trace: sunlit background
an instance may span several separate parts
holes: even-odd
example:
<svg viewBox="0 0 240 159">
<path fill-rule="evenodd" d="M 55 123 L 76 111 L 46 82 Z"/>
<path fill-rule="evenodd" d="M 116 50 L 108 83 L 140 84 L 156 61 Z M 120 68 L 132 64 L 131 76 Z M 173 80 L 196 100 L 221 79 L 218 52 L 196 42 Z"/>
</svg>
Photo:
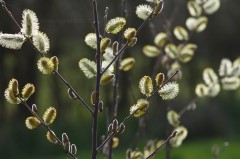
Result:
<svg viewBox="0 0 240 159">
<path fill-rule="evenodd" d="M 28 83 L 33 83 L 36 87 L 36 94 L 29 100 L 29 104 L 37 104 L 41 115 L 47 107 L 53 106 L 57 108 L 58 112 L 57 118 L 52 128 L 59 137 L 65 131 L 69 136 L 71 141 L 77 145 L 79 158 L 90 158 L 91 150 L 91 130 L 92 120 L 86 109 L 77 101 L 72 100 L 68 97 L 67 88 L 55 75 L 44 75 L 38 71 L 36 63 L 39 57 L 29 44 L 25 43 L 21 50 L 16 51 L 0 47 L 0 150 L 1 158 L 13 159 L 18 158 L 47 158 L 67 158 L 61 148 L 48 142 L 45 137 L 46 131 L 42 127 L 31 131 L 25 127 L 25 119 L 31 114 L 21 105 L 9 105 L 4 98 L 4 92 L 10 79 L 17 78 L 21 87 Z M 166 113 L 169 108 L 179 111 L 195 98 L 195 86 L 202 81 L 202 72 L 205 67 L 212 67 L 217 71 L 222 58 L 227 57 L 234 61 L 240 54 L 240 0 L 221 0 L 221 6 L 219 11 L 209 16 L 209 23 L 207 28 L 204 32 L 193 35 L 192 42 L 198 45 L 197 51 L 191 62 L 182 65 L 183 78 L 179 81 L 180 85 L 180 92 L 176 99 L 166 102 L 156 96 L 152 99 L 150 108 L 145 117 L 146 126 L 137 141 L 133 140 L 138 127 L 138 119 L 134 118 L 129 121 L 124 134 L 120 135 L 120 146 L 113 151 L 114 158 L 125 158 L 125 150 L 135 145 L 141 150 L 149 139 L 159 140 L 167 137 L 166 130 L 167 126 Z M 22 11 L 27 8 L 36 12 L 40 25 L 40 30 L 48 35 L 51 45 L 49 56 L 57 56 L 60 61 L 59 71 L 72 85 L 86 101 L 90 104 L 90 96 L 95 87 L 94 79 L 88 80 L 79 68 L 78 63 L 80 59 L 85 57 L 93 59 L 95 51 L 88 47 L 84 42 L 85 35 L 90 32 L 94 32 L 91 0 L 44 0 L 40 1 L 32 0 L 7 0 L 6 5 L 20 24 Z M 187 112 L 183 117 L 182 123 L 188 128 L 189 134 L 182 146 L 173 150 L 173 159 L 192 159 L 211 158 L 211 147 L 216 144 L 220 146 L 226 141 L 231 145 L 218 157 L 222 159 L 239 159 L 240 137 L 240 89 L 233 91 L 223 91 L 215 98 L 208 98 L 196 101 L 197 109 L 192 112 Z M 161 15 L 153 19 L 154 31 L 147 25 L 140 34 L 136 46 L 127 50 L 124 57 L 132 56 L 136 59 L 136 63 L 130 72 L 121 72 L 120 83 L 119 121 L 129 114 L 129 107 L 134 104 L 134 95 L 137 99 L 142 97 L 138 88 L 138 82 L 143 75 L 151 75 L 156 59 L 147 58 L 142 52 L 142 47 L 147 44 L 153 44 L 154 34 L 164 30 L 165 19 L 170 18 L 175 11 L 171 32 L 176 25 L 185 25 L 185 20 L 189 15 L 186 5 L 187 0 L 165 0 L 165 5 Z M 105 7 L 109 7 L 109 18 L 120 16 L 121 6 L 121 0 L 106 0 L 98 2 L 98 6 L 101 29 L 103 31 L 103 19 Z M 138 27 L 142 21 L 135 16 L 135 9 L 138 4 L 146 3 L 142 0 L 127 0 L 127 26 Z M 19 29 L 0 7 L 0 31 L 6 33 L 19 33 Z M 112 88 L 110 84 L 101 88 L 101 96 L 106 107 L 112 104 Z M 106 124 L 105 111 L 99 115 L 99 138 L 106 133 Z M 164 158 L 165 151 L 161 150 L 159 158 Z M 157 71 L 167 73 L 161 65 Z"/>
</svg>

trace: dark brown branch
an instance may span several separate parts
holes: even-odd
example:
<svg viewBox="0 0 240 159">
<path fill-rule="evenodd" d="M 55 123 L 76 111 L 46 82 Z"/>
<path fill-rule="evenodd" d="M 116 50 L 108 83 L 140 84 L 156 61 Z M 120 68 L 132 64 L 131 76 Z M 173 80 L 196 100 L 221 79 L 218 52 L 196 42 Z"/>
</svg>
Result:
<svg viewBox="0 0 240 159">
<path fill-rule="evenodd" d="M 101 60 L 100 43 L 101 38 L 100 40 L 99 24 L 97 6 L 97 1 L 95 0 L 92 1 L 94 20 L 95 30 L 96 34 L 97 44 L 97 48 L 95 57 L 96 57 L 97 70 L 97 74 L 95 90 L 95 104 L 93 116 L 92 134 L 92 159 L 96 159 L 97 157 L 97 152 L 98 154 L 97 147 L 97 142 L 98 124 L 98 106 L 99 102 L 100 84 L 100 80 L 102 75 L 101 72 Z"/>
</svg>

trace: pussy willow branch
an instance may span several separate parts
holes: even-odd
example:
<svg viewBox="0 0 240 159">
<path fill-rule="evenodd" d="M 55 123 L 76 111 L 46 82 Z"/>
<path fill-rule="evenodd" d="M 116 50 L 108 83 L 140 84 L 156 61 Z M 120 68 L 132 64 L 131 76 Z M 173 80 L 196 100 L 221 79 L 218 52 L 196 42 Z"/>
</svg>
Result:
<svg viewBox="0 0 240 159">
<path fill-rule="evenodd" d="M 137 132 L 136 132 L 134 140 L 136 141 L 132 143 L 134 143 L 133 146 L 133 147 L 137 144 L 138 138 L 139 136 L 140 138 L 140 134 L 141 132 L 139 131 L 144 131 L 144 128 L 142 122 L 143 122 L 145 121 L 140 121 L 140 120 L 139 118 L 138 128 Z M 167 83 L 176 75 L 178 74 L 178 69 L 170 78 L 159 87 L 153 92 L 151 96 L 147 98 L 147 100 L 151 100 L 150 99 L 154 94 L 156 94 L 159 89 L 160 89 Z M 145 116 L 140 117 L 144 119 L 141 120 L 144 120 Z M 154 69 L 155 71 L 155 68 Z"/>
<path fill-rule="evenodd" d="M 116 59 L 115 64 L 115 79 L 113 83 L 113 101 L 111 109 L 108 110 L 110 110 L 109 115 L 110 117 L 108 118 L 112 120 L 116 118 L 117 118 L 118 114 L 119 96 L 119 86 L 120 70 L 119 68 L 122 57 L 122 55 L 118 58 Z M 125 0 L 121 0 L 121 17 L 127 18 L 126 17 L 127 12 L 126 9 L 126 5 L 127 1 Z M 108 159 L 112 159 L 112 141 L 111 139 L 108 143 L 108 150 L 107 157 Z M 121 31 L 119 35 L 118 33 L 118 37 L 119 47 L 121 47 L 123 42 L 123 37 L 121 35 L 122 32 Z"/>
<path fill-rule="evenodd" d="M 155 95 L 157 91 L 161 88 L 167 83 L 176 75 L 177 75 L 179 70 L 175 70 L 177 71 L 167 80 L 158 88 L 150 95 L 152 96 L 150 96 L 145 100 L 148 100 L 149 101 L 153 95 Z M 105 139 L 102 143 L 97 149 L 98 151 L 103 147 L 105 143 L 111 139 L 117 134 L 115 133 L 113 134 L 112 134 Z M 122 123 L 125 125 L 126 122 L 140 109 L 137 109 L 129 115 L 124 119 Z"/>
<path fill-rule="evenodd" d="M 159 90 L 166 84 L 170 81 L 171 81 L 173 77 L 177 75 L 179 73 L 179 69 L 177 69 L 173 75 L 169 78 L 159 87 L 148 97 L 145 99 L 150 100 L 150 98 L 152 98 L 158 91 Z"/>
<path fill-rule="evenodd" d="M 111 139 L 118 133 L 112 133 L 98 146 L 97 151 L 100 151 L 103 146 Z M 124 124 L 124 126 L 127 122 L 139 109 L 137 109 L 132 113 L 130 114 L 126 117 L 124 119 L 120 124 Z"/>
<path fill-rule="evenodd" d="M 72 90 L 75 95 L 77 96 L 77 98 L 85 107 L 91 114 L 93 114 L 93 110 L 90 107 L 81 97 L 73 88 L 70 84 L 70 83 L 66 81 L 63 77 L 58 71 L 54 70 L 53 72 L 61 79 L 68 88 Z M 20 26 L 12 14 L 10 10 L 8 10 L 8 9 L 5 2 L 3 0 L 0 2 L 2 5 L 3 10 L 4 10 L 7 14 L 14 22 L 18 27 L 21 31 L 21 27 Z M 40 53 L 38 49 L 36 48 L 31 40 L 32 39 L 27 38 L 28 40 L 28 41 L 36 52 L 40 54 L 40 56 L 44 57 L 44 54 Z"/>
<path fill-rule="evenodd" d="M 131 42 L 128 42 L 130 41 L 126 42 L 124 46 L 119 50 L 117 54 L 112 60 L 106 67 L 107 68 L 104 68 L 101 72 L 101 74 L 104 74 L 107 70 L 117 59 L 122 53 L 123 55 L 123 52 L 128 48 L 128 44 Z M 137 36 L 142 29 L 153 16 L 153 13 L 151 13 L 146 20 L 144 20 L 142 24 L 141 24 L 137 30 L 136 35 Z"/>
<path fill-rule="evenodd" d="M 29 105 L 25 102 L 27 101 L 23 101 L 20 97 L 19 99 L 21 100 L 21 102 L 31 114 L 39 120 L 41 124 L 46 130 L 50 132 L 52 136 L 56 139 L 58 144 L 64 149 L 64 146 L 62 142 L 53 132 L 48 125 L 46 125 L 44 121 L 39 117 L 37 113 L 33 112 Z M 77 157 L 70 152 L 67 152 L 67 154 L 71 156 L 73 159 L 77 159 Z"/>
<path fill-rule="evenodd" d="M 165 143 L 163 143 L 157 148 L 147 157 L 145 158 L 148 159 L 154 156 L 155 154 L 156 156 L 156 154 L 163 146 L 167 144 L 170 140 L 171 139 L 175 137 L 177 133 L 177 131 L 175 131 L 163 142 Z"/>
<path fill-rule="evenodd" d="M 94 17 L 95 33 L 96 31 L 97 46 L 96 53 L 95 58 L 96 56 L 97 72 L 96 82 L 95 91 L 95 104 L 93 116 L 92 134 L 92 159 L 96 159 L 97 157 L 97 152 L 98 154 L 97 147 L 97 142 L 98 124 L 98 106 L 99 102 L 100 84 L 100 80 L 102 75 L 101 72 L 101 59 L 100 44 L 101 38 L 100 40 L 99 23 L 97 7 L 97 0 L 92 0 L 93 13 Z"/>
</svg>

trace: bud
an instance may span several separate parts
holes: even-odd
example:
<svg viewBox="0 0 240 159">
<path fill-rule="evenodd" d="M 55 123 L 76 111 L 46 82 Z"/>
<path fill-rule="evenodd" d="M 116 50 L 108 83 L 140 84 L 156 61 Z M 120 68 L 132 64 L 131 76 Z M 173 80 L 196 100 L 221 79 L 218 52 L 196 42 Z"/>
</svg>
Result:
<svg viewBox="0 0 240 159">
<path fill-rule="evenodd" d="M 195 89 L 195 94 L 199 97 L 203 97 L 207 96 L 209 92 L 209 88 L 204 84 L 200 83 L 199 85 L 198 83 Z"/>
<path fill-rule="evenodd" d="M 18 85 L 18 81 L 15 79 L 11 79 L 13 80 L 10 80 L 8 87 L 8 88 L 12 90 L 13 95 L 16 97 L 18 97 L 19 93 Z"/>
<path fill-rule="evenodd" d="M 76 100 L 77 98 L 76 94 L 73 92 L 71 88 L 69 88 L 67 92 L 68 92 L 69 98 L 72 99 Z"/>
<path fill-rule="evenodd" d="M 41 32 L 38 32 L 37 34 L 33 36 L 32 40 L 34 45 L 40 53 L 45 53 L 43 54 L 47 53 L 48 50 L 49 52 L 50 47 L 50 43 L 48 38 L 46 34 Z"/>
<path fill-rule="evenodd" d="M 204 31 L 207 26 L 208 22 L 208 18 L 203 16 L 196 18 L 191 17 L 186 20 L 186 25 L 189 30 L 192 31 L 199 32 L 197 33 Z"/>
<path fill-rule="evenodd" d="M 159 1 L 155 7 L 153 14 L 153 15 L 157 16 L 162 10 L 164 5 L 164 1 L 163 0 L 159 0 Z"/>
<path fill-rule="evenodd" d="M 4 94 L 5 98 L 7 101 L 8 102 L 11 104 L 20 104 L 21 103 L 21 99 L 20 101 L 19 97 L 17 97 L 13 94 L 12 90 L 8 88 L 8 89 L 5 90 Z"/>
<path fill-rule="evenodd" d="M 58 71 L 59 60 L 58 60 L 57 56 L 54 56 L 50 58 L 50 59 L 54 65 L 54 70 L 57 71 Z"/>
<path fill-rule="evenodd" d="M 36 104 L 32 104 L 32 112 L 37 113 L 38 112 L 38 108 L 37 108 Z"/>
<path fill-rule="evenodd" d="M 56 134 L 52 131 L 50 132 L 49 130 L 46 135 L 48 141 L 54 144 L 57 144 L 58 142 L 55 137 L 54 135 Z"/>
<path fill-rule="evenodd" d="M 232 70 L 232 61 L 231 63 L 230 59 L 224 58 L 221 60 L 221 63 L 219 69 L 219 73 L 218 71 L 219 75 L 220 76 L 222 77 L 227 76 L 231 76 L 233 68 Z"/>
<path fill-rule="evenodd" d="M 160 51 L 156 46 L 149 45 L 145 45 L 142 50 L 144 54 L 148 57 L 155 57 L 159 56 L 161 52 Z"/>
<path fill-rule="evenodd" d="M 131 157 L 132 151 L 133 150 L 129 149 L 126 151 L 126 159 L 133 159 Z"/>
<path fill-rule="evenodd" d="M 163 100 L 170 100 L 174 98 L 178 95 L 179 91 L 179 84 L 175 82 L 169 82 L 162 87 L 161 88 L 158 92 L 160 96 L 161 96 Z"/>
<path fill-rule="evenodd" d="M 115 41 L 112 46 L 113 54 L 114 55 L 116 56 L 118 54 L 118 50 L 119 44 L 117 41 Z"/>
<path fill-rule="evenodd" d="M 130 107 L 130 114 L 133 114 L 134 112 L 134 117 L 139 117 L 144 114 L 149 106 L 149 102 L 147 100 L 143 99 L 139 99 L 136 104 Z"/>
<path fill-rule="evenodd" d="M 141 159 L 143 155 L 142 152 L 138 151 L 134 151 L 132 158 L 133 159 Z"/>
<path fill-rule="evenodd" d="M 33 84 L 27 83 L 29 84 L 26 84 L 22 90 L 22 92 L 21 92 L 23 100 L 25 101 L 35 92 L 35 88 Z"/>
<path fill-rule="evenodd" d="M 98 111 L 101 112 L 102 112 L 104 107 L 103 106 L 103 101 L 100 101 L 98 105 Z"/>
<path fill-rule="evenodd" d="M 114 74 L 104 73 L 101 78 L 100 83 L 101 85 L 105 85 L 109 83 L 114 79 L 115 75 Z"/>
<path fill-rule="evenodd" d="M 45 57 L 41 57 L 38 61 L 37 64 L 39 71 L 43 73 L 44 74 L 51 74 L 54 69 L 54 64 L 50 59 Z"/>
<path fill-rule="evenodd" d="M 222 88 L 225 90 L 234 90 L 238 89 L 240 85 L 240 81 L 238 77 L 226 77 L 221 79 Z"/>
<path fill-rule="evenodd" d="M 71 150 L 71 146 L 70 142 L 65 142 L 67 143 L 63 143 L 63 146 L 66 153 L 69 153 Z"/>
<path fill-rule="evenodd" d="M 126 23 L 126 19 L 122 17 L 116 17 L 108 21 L 107 25 L 106 23 L 106 27 L 105 29 L 107 33 L 116 34 L 122 30 Z"/>
<path fill-rule="evenodd" d="M 162 85 L 165 79 L 165 75 L 162 73 L 158 73 L 155 78 L 156 84 L 158 87 Z"/>
<path fill-rule="evenodd" d="M 118 128 L 117 133 L 119 134 L 123 133 L 125 129 L 125 125 L 122 123 L 121 123 Z"/>
<path fill-rule="evenodd" d="M 65 143 L 69 142 L 69 139 L 67 134 L 66 133 L 62 133 L 62 142 Z"/>
<path fill-rule="evenodd" d="M 23 35 L 17 34 L 4 34 L 0 32 L 0 45 L 4 47 L 9 49 L 13 49 L 18 50 L 16 49 L 21 49 L 22 46 L 25 41 L 25 37 Z"/>
<path fill-rule="evenodd" d="M 206 14 L 212 14 L 216 12 L 220 7 L 220 0 L 210 0 L 206 1 L 203 5 L 203 8 Z"/>
<path fill-rule="evenodd" d="M 41 122 L 35 117 L 31 116 L 32 117 L 29 117 L 25 120 L 25 124 L 27 128 L 32 130 L 33 129 L 38 128 L 36 127 L 40 126 Z"/>
<path fill-rule="evenodd" d="M 108 129 L 108 133 L 112 133 L 113 131 L 113 124 L 111 124 L 113 123 L 109 124 Z"/>
<path fill-rule="evenodd" d="M 168 44 L 167 46 L 166 44 L 165 51 L 168 57 L 172 58 L 173 59 L 177 58 L 179 54 L 179 51 L 176 45 L 172 44 Z"/>
<path fill-rule="evenodd" d="M 183 45 L 179 45 L 178 47 L 180 51 L 179 58 L 180 61 L 184 63 L 189 62 L 192 58 L 197 48 L 197 45 L 196 44 L 188 43 L 190 44 Z"/>
<path fill-rule="evenodd" d="M 163 32 L 158 33 L 155 37 L 154 40 L 155 45 L 159 46 L 160 47 L 166 46 L 165 45 L 168 41 L 169 39 L 167 33 Z"/>
<path fill-rule="evenodd" d="M 174 33 L 175 37 L 179 40 L 188 40 L 189 38 L 188 32 L 187 31 L 184 27 L 178 26 L 177 25 L 174 29 Z"/>
<path fill-rule="evenodd" d="M 106 49 L 109 45 L 111 43 L 111 39 L 109 38 L 103 38 L 101 41 L 100 46 L 100 50 L 103 54 L 104 53 Z"/>
<path fill-rule="evenodd" d="M 132 68 L 135 63 L 135 59 L 131 57 L 127 57 L 129 58 L 126 58 L 121 61 L 119 69 L 124 71 L 128 71 Z"/>
<path fill-rule="evenodd" d="M 176 127 L 170 137 L 171 137 L 170 142 L 171 146 L 175 147 L 179 147 L 182 143 L 185 138 L 186 138 L 188 134 L 188 130 L 184 127 L 183 126 L 179 126 L 177 127 Z"/>
<path fill-rule="evenodd" d="M 81 70 L 82 70 L 86 77 L 90 79 L 91 78 L 95 77 L 97 73 L 96 64 L 94 61 L 90 61 L 89 59 L 85 58 L 81 59 L 79 62 L 79 66 Z"/>
<path fill-rule="evenodd" d="M 118 147 L 119 143 L 119 138 L 115 137 L 114 137 L 112 139 L 112 148 L 114 148 Z"/>
<path fill-rule="evenodd" d="M 139 18 L 143 20 L 147 20 L 149 16 L 150 16 L 153 11 L 152 7 L 150 5 L 142 4 L 140 5 L 138 5 L 136 9 L 136 14 L 138 17 Z"/>
<path fill-rule="evenodd" d="M 135 38 L 134 36 L 128 44 L 128 47 L 132 47 L 136 44 L 137 40 L 136 36 Z"/>
<path fill-rule="evenodd" d="M 149 97 L 153 91 L 153 87 L 152 80 L 149 76 L 145 76 L 143 77 L 142 77 L 139 83 L 139 88 L 142 94 L 143 94 Z"/>
<path fill-rule="evenodd" d="M 53 123 L 54 119 L 55 120 L 57 113 L 55 108 L 53 107 L 49 107 L 45 112 L 43 115 L 43 119 L 45 124 L 47 125 L 51 125 L 49 124 Z"/>
<path fill-rule="evenodd" d="M 39 30 L 39 26 L 38 19 L 35 13 L 32 11 L 28 9 L 26 9 L 23 11 L 22 18 L 22 27 L 21 31 L 25 36 L 30 37 L 37 34 Z"/>
<path fill-rule="evenodd" d="M 134 28 L 127 28 L 124 33 L 124 37 L 129 41 L 131 41 L 132 38 L 136 36 L 136 29 Z"/>
<path fill-rule="evenodd" d="M 75 144 L 72 144 L 71 147 L 71 153 L 74 155 L 78 154 L 77 153 L 77 149 Z"/>
<path fill-rule="evenodd" d="M 96 34 L 94 33 L 90 33 L 86 35 L 85 39 L 85 43 L 90 47 L 94 49 L 98 48 L 97 47 L 97 43 Z"/>
<path fill-rule="evenodd" d="M 187 5 L 188 9 L 189 12 L 191 16 L 196 17 L 197 17 L 201 16 L 202 12 L 202 9 L 200 5 L 195 1 L 189 1 Z"/>
<path fill-rule="evenodd" d="M 174 110 L 170 110 L 169 112 L 168 110 L 167 117 L 168 121 L 171 126 L 175 127 L 179 125 L 180 123 L 180 115 L 176 112 Z"/>
<path fill-rule="evenodd" d="M 217 75 L 212 68 L 205 68 L 203 72 L 203 79 L 208 86 L 211 86 L 218 83 L 218 76 Z"/>
<path fill-rule="evenodd" d="M 116 131 L 118 127 L 118 120 L 116 119 L 114 119 L 112 123 L 113 125 L 113 130 L 111 131 L 115 132 L 116 132 Z"/>
</svg>

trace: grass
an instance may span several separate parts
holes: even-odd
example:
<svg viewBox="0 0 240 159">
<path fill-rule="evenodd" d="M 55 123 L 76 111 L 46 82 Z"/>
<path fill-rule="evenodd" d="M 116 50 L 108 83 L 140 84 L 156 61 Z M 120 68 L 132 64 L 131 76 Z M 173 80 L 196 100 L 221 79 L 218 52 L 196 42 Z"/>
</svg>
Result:
<svg viewBox="0 0 240 159">
<path fill-rule="evenodd" d="M 225 141 L 226 140 L 220 139 L 201 139 L 203 140 L 198 139 L 200 140 L 188 141 L 184 142 L 182 146 L 178 148 L 174 148 L 172 152 L 172 159 L 212 159 L 211 154 L 211 149 L 212 145 L 217 145 L 222 146 Z M 219 157 L 216 159 L 239 159 L 240 153 L 240 139 L 231 139 L 227 141 L 231 144 L 224 151 L 220 153 Z M 115 159 L 125 159 L 125 150 L 120 150 L 116 149 L 114 152 L 113 157 Z M 60 155 L 62 156 L 47 156 L 49 157 L 43 156 L 38 156 L 40 157 L 35 156 L 34 159 L 68 159 L 68 157 L 64 155 Z M 91 152 L 89 151 L 79 151 L 78 154 L 78 158 L 81 159 L 89 159 L 92 157 L 90 156 Z M 158 154 L 155 159 L 165 159 L 165 150 L 163 148 Z M 19 156 L 15 158 L 22 159 L 27 159 L 30 157 L 26 155 L 22 155 L 24 156 Z M 103 155 L 99 155 L 98 159 L 105 159 Z"/>
</svg>

